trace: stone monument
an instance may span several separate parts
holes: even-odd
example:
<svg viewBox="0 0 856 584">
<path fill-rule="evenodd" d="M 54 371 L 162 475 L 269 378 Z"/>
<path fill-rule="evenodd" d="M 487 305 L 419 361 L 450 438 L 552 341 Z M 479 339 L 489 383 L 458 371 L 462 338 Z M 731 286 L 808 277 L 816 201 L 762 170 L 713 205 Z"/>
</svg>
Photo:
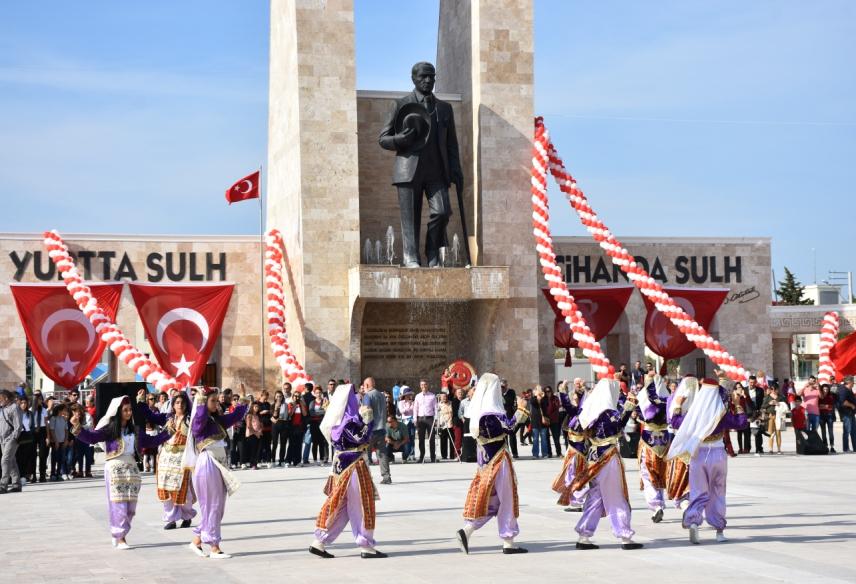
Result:
<svg viewBox="0 0 856 584">
<path fill-rule="evenodd" d="M 398 168 L 397 153 L 379 148 L 377 141 L 397 104 L 411 92 L 356 91 L 353 0 L 271 0 L 268 184 L 267 226 L 281 229 L 287 246 L 288 333 L 292 348 L 316 379 L 375 376 L 382 387 L 399 378 L 413 383 L 426 376 L 436 388 L 444 367 L 459 357 L 471 362 L 479 372 L 496 370 L 518 389 L 553 378 L 552 335 L 538 333 L 553 324 L 539 322 L 539 282 L 530 224 L 529 169 L 533 120 L 532 0 L 441 0 L 434 97 L 448 106 L 459 151 L 459 175 L 450 160 L 446 185 L 459 182 L 470 238 L 461 242 L 461 213 L 448 218 L 449 242 L 432 234 L 426 264 L 445 264 L 446 270 L 412 267 L 412 251 L 401 247 L 399 200 L 390 184 L 390 168 Z M 430 233 L 430 218 L 413 214 L 414 233 Z M 466 244 L 472 253 L 472 267 L 465 269 L 461 251 Z"/>
</svg>

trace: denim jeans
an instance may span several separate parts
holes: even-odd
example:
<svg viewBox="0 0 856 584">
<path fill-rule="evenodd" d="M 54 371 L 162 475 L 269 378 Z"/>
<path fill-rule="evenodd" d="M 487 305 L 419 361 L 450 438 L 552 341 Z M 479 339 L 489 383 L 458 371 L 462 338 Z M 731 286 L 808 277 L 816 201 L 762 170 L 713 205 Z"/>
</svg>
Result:
<svg viewBox="0 0 856 584">
<path fill-rule="evenodd" d="M 820 422 L 820 418 L 819 414 L 807 414 L 807 431 L 810 432 L 818 429 Z"/>
<path fill-rule="evenodd" d="M 842 415 L 841 418 L 843 426 L 842 441 L 842 447 L 844 451 L 852 450 L 856 451 L 856 418 L 852 415 Z M 848 437 L 850 445 L 848 447 Z"/>
<path fill-rule="evenodd" d="M 532 454 L 533 458 L 543 457 L 547 455 L 548 428 L 543 427 L 541 428 L 536 428 L 532 427 Z"/>
</svg>

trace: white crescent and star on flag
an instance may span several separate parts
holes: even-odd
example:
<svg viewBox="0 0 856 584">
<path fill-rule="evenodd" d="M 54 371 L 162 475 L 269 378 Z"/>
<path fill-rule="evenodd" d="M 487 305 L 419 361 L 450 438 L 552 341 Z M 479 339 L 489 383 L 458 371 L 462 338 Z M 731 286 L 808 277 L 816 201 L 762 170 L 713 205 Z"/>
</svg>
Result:
<svg viewBox="0 0 856 584">
<path fill-rule="evenodd" d="M 175 308 L 165 313 L 158 322 L 156 329 L 156 340 L 157 344 L 164 353 L 169 354 L 169 352 L 164 345 L 164 335 L 168 327 L 176 322 L 187 321 L 195 324 L 201 333 L 202 339 L 199 348 L 200 353 L 205 348 L 208 342 L 210 333 L 209 324 L 202 314 L 193 309 L 184 307 Z M 191 374 L 190 369 L 195 363 L 195 360 L 188 360 L 183 352 L 180 359 L 181 360 L 171 363 L 176 369 L 176 378 L 185 375 L 189 378 Z"/>
<path fill-rule="evenodd" d="M 235 192 L 239 194 L 246 194 L 252 191 L 254 187 L 252 180 L 249 179 L 245 179 L 240 182 L 234 187 Z M 241 187 L 246 184 L 245 190 L 241 190 Z"/>
<path fill-rule="evenodd" d="M 56 311 L 49 315 L 45 320 L 41 328 L 40 334 L 42 346 L 49 350 L 49 346 L 48 339 L 51 331 L 58 325 L 63 322 L 73 322 L 79 324 L 86 330 L 87 336 L 87 341 L 86 352 L 90 349 L 95 342 L 96 338 L 96 333 L 94 328 L 83 312 L 78 309 L 68 308 L 64 308 Z M 54 363 L 58 366 L 60 375 L 73 377 L 80 362 L 71 360 L 70 355 L 66 353 L 64 360 Z"/>
</svg>

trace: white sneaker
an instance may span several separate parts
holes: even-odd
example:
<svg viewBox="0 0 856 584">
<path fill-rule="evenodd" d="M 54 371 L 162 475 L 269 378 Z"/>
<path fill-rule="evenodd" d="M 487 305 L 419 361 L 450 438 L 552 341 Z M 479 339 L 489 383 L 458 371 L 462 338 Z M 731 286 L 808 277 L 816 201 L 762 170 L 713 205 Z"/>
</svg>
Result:
<svg viewBox="0 0 856 584">
<path fill-rule="evenodd" d="M 125 542 L 117 542 L 115 546 L 115 549 L 120 550 L 127 550 L 131 549 L 131 546 Z"/>
<path fill-rule="evenodd" d="M 231 555 L 221 551 L 219 552 L 212 552 L 209 554 L 209 558 L 214 559 L 229 559 L 232 557 Z"/>
<path fill-rule="evenodd" d="M 691 524 L 689 528 L 689 541 L 693 544 L 699 544 L 699 527 L 695 524 Z"/>
<path fill-rule="evenodd" d="M 690 505 L 688 500 L 684 500 L 680 502 L 679 508 L 683 511 L 685 511 L 689 506 Z"/>
<path fill-rule="evenodd" d="M 723 530 L 718 530 L 716 533 L 716 541 L 720 543 L 724 543 L 729 541 L 724 534 Z"/>
<path fill-rule="evenodd" d="M 207 555 L 201 546 L 196 546 L 193 542 L 189 542 L 188 546 L 197 556 L 202 557 L 207 557 Z"/>
</svg>

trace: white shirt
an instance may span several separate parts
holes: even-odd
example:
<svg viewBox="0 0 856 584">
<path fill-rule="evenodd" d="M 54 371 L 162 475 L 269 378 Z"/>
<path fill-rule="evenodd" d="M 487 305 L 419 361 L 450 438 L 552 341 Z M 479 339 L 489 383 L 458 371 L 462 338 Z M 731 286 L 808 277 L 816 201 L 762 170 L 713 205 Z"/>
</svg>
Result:
<svg viewBox="0 0 856 584">
<path fill-rule="evenodd" d="M 22 431 L 26 432 L 30 432 L 32 430 L 31 425 L 31 419 L 29 415 L 29 411 L 25 412 L 21 411 Z"/>
</svg>

